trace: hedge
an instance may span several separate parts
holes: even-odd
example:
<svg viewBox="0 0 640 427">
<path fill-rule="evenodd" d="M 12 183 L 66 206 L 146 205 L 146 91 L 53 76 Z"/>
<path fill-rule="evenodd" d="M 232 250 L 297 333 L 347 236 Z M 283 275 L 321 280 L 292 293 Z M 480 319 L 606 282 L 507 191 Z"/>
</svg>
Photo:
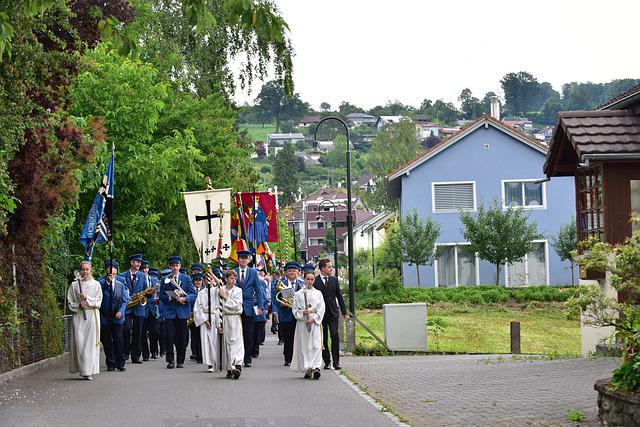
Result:
<svg viewBox="0 0 640 427">
<path fill-rule="evenodd" d="M 380 309 L 384 304 L 424 302 L 428 304 L 439 302 L 462 303 L 473 305 L 479 305 L 495 303 L 504 303 L 508 301 L 522 302 L 535 301 L 554 301 L 563 302 L 575 295 L 576 287 L 535 286 L 523 288 L 511 288 L 497 287 L 492 285 L 451 288 L 402 288 L 362 292 L 356 293 L 356 304 L 359 309 Z"/>
</svg>

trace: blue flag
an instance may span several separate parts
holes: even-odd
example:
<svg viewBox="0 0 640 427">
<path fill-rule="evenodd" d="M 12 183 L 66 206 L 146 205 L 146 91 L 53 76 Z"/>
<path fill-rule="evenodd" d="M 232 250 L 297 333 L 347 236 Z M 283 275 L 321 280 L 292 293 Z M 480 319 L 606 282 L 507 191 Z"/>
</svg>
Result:
<svg viewBox="0 0 640 427">
<path fill-rule="evenodd" d="M 94 246 L 99 243 L 107 241 L 111 239 L 112 225 L 111 221 L 112 215 L 114 188 L 114 154 L 112 153 L 108 166 L 100 187 L 88 214 L 80 238 L 80 242 L 85 248 L 85 261 L 91 261 L 93 253 Z"/>
</svg>

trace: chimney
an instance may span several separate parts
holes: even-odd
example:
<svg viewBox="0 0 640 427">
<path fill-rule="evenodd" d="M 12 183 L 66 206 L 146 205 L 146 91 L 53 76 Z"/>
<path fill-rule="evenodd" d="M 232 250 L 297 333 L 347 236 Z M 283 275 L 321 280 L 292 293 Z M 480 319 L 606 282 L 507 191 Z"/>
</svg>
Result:
<svg viewBox="0 0 640 427">
<path fill-rule="evenodd" d="M 498 97 L 494 95 L 491 99 L 491 116 L 498 120 L 500 120 L 500 102 Z"/>
</svg>

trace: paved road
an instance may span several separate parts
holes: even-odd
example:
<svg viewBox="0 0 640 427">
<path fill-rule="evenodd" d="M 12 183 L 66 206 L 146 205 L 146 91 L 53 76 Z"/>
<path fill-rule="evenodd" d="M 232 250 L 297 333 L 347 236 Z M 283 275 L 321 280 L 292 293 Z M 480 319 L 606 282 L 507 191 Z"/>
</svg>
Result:
<svg viewBox="0 0 640 427">
<path fill-rule="evenodd" d="M 570 425 L 567 419 L 567 409 L 581 409 L 587 418 L 587 424 L 595 426 L 597 411 L 597 395 L 592 386 L 597 379 L 611 377 L 611 372 L 620 362 L 615 358 L 578 359 L 550 361 L 521 359 L 515 362 L 508 357 L 468 355 L 463 356 L 348 357 L 341 362 L 346 373 L 373 397 L 383 402 L 415 426 L 547 426 Z"/>
<path fill-rule="evenodd" d="M 224 378 L 223 373 L 207 374 L 205 366 L 187 362 L 184 369 L 167 370 L 163 360 L 146 362 L 142 365 L 127 365 L 128 370 L 124 373 L 105 371 L 96 376 L 92 382 L 84 381 L 68 373 L 66 358 L 52 368 L 0 385 L 0 426 L 133 426 L 182 426 L 199 427 L 219 425 L 232 426 L 324 426 L 340 425 L 359 426 L 394 426 L 393 422 L 363 399 L 333 371 L 322 371 L 323 375 L 319 381 L 306 380 L 283 367 L 282 346 L 276 345 L 277 340 L 268 332 L 267 340 L 252 368 L 245 368 L 240 379 L 236 381 Z"/>
</svg>

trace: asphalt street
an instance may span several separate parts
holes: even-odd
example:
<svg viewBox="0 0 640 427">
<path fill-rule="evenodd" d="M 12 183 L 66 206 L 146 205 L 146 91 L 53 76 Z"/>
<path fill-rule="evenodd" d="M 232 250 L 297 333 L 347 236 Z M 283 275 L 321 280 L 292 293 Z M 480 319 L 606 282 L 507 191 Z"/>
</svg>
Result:
<svg viewBox="0 0 640 427">
<path fill-rule="evenodd" d="M 267 340 L 261 348 L 261 354 L 251 368 L 244 368 L 240 380 L 226 379 L 222 372 L 208 373 L 205 366 L 188 360 L 184 369 L 167 370 L 164 360 L 152 360 L 141 365 L 127 364 L 127 372 L 107 372 L 103 361 L 100 374 L 95 376 L 93 381 L 85 381 L 76 375 L 69 374 L 67 357 L 52 367 L 0 385 L 0 427 L 15 426 L 183 426 L 198 427 L 224 425 L 229 426 L 324 426 L 342 425 L 355 426 L 394 426 L 394 422 L 366 401 L 332 370 L 323 370 L 321 379 L 317 381 L 303 379 L 301 374 L 292 373 L 283 365 L 282 346 L 277 345 L 277 338 L 267 330 Z"/>
</svg>

